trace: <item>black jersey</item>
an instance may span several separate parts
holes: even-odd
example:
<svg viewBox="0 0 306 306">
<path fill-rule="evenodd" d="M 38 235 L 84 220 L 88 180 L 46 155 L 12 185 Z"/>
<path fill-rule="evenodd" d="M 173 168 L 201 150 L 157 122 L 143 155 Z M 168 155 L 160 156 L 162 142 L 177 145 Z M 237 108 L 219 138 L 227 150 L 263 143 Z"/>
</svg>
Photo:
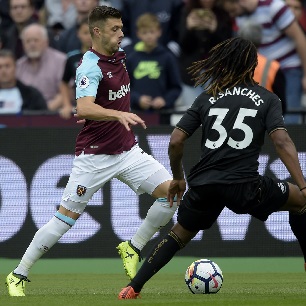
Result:
<svg viewBox="0 0 306 306">
<path fill-rule="evenodd" d="M 63 75 L 62 81 L 66 82 L 64 83 L 69 83 L 72 78 L 74 81 L 76 74 L 76 70 L 82 58 L 83 54 L 81 51 L 82 50 L 76 50 L 67 54 L 67 59 Z"/>
<path fill-rule="evenodd" d="M 258 176 L 258 159 L 261 148 L 264 142 L 265 132 L 271 133 L 276 129 L 285 129 L 283 117 L 281 102 L 277 96 L 259 85 L 240 85 L 231 89 L 227 89 L 219 93 L 216 98 L 204 92 L 197 98 L 178 123 L 176 127 L 184 131 L 190 136 L 202 125 L 201 156 L 200 160 L 191 170 L 187 179 L 189 186 L 195 186 L 207 184 L 220 183 L 230 184 L 255 180 Z"/>
</svg>

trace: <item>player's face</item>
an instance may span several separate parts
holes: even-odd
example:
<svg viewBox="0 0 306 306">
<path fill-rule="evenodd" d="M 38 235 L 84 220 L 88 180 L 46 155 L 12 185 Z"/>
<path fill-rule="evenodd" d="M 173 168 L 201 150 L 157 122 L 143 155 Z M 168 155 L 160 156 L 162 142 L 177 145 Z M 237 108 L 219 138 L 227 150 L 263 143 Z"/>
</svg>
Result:
<svg viewBox="0 0 306 306">
<path fill-rule="evenodd" d="M 122 21 L 121 19 L 113 18 L 109 18 L 104 22 L 102 27 L 98 29 L 99 31 L 98 36 L 97 36 L 99 40 L 99 44 L 98 48 L 103 52 L 101 53 L 109 56 L 118 51 L 119 48 L 124 35 L 122 31 L 123 26 Z"/>
<path fill-rule="evenodd" d="M 30 5 L 29 0 L 11 0 L 10 3 L 10 15 L 14 22 L 18 24 L 21 23 L 23 23 L 30 19 L 34 12 L 33 6 L 32 8 Z"/>
<path fill-rule="evenodd" d="M 16 68 L 14 61 L 11 57 L 0 57 L 0 87 L 5 87 L 10 84 L 15 80 L 15 76 Z"/>
<path fill-rule="evenodd" d="M 144 43 L 147 47 L 152 48 L 156 46 L 158 42 L 158 40 L 161 35 L 161 30 L 157 27 L 147 27 L 149 28 L 145 28 L 138 30 L 137 34 L 139 39 L 144 42 Z"/>
</svg>

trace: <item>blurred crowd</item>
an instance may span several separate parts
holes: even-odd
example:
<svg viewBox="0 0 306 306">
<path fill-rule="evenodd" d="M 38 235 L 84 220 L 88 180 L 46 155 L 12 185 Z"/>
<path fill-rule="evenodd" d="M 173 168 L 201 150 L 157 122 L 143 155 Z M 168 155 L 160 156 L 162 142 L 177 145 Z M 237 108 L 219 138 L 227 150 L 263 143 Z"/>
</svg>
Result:
<svg viewBox="0 0 306 306">
<path fill-rule="evenodd" d="M 195 83 L 187 70 L 192 63 L 206 58 L 211 48 L 224 40 L 238 35 L 253 41 L 258 51 L 258 64 L 254 78 L 263 86 L 277 94 L 281 98 L 286 124 L 302 124 L 302 115 L 306 110 L 305 99 L 306 85 L 306 0 L 107 0 L 0 0 L 0 114 L 17 114 L 29 112 L 46 112 L 55 113 L 65 119 L 71 118 L 75 105 L 75 87 L 74 80 L 76 68 L 83 55 L 91 46 L 91 39 L 87 23 L 88 13 L 98 5 L 110 5 L 120 10 L 122 14 L 124 38 L 121 45 L 127 56 L 126 64 L 131 80 L 131 111 L 160 114 L 160 124 L 173 124 L 173 111 L 183 111 L 190 107 L 196 97 L 203 91 L 203 87 L 194 87 Z"/>
</svg>

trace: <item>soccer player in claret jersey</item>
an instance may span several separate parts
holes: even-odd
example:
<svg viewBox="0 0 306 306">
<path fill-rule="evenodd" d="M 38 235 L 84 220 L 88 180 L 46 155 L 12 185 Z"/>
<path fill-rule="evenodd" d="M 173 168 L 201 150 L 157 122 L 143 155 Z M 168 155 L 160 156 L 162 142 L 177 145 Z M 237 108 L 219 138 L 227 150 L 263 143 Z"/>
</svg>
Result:
<svg viewBox="0 0 306 306">
<path fill-rule="evenodd" d="M 48 223 L 38 230 L 18 265 L 6 278 L 6 285 L 11 296 L 24 296 L 28 273 L 33 264 L 57 242 L 75 223 L 84 210 L 88 202 L 96 191 L 113 178 L 117 178 L 126 184 L 137 194 L 147 193 L 152 195 L 156 200 L 150 208 L 144 221 L 130 241 L 119 243 L 118 250 L 123 260 L 127 274 L 131 279 L 136 273 L 136 266 L 140 256 L 140 251 L 153 235 L 171 219 L 176 209 L 176 203 L 169 203 L 166 198 L 168 188 L 172 178 L 168 171 L 150 155 L 144 152 L 138 145 L 130 127 L 139 124 L 146 129 L 145 122 L 138 116 L 130 111 L 130 82 L 125 63 L 125 52 L 119 47 L 123 38 L 121 13 L 112 7 L 98 6 L 89 15 L 88 19 L 90 32 L 92 37 L 92 48 L 85 53 L 76 72 L 76 86 L 77 112 L 76 117 L 81 120 L 86 119 L 85 123 L 76 140 L 75 157 L 71 174 L 63 194 L 59 209 Z"/>
<path fill-rule="evenodd" d="M 210 80 L 209 84 L 181 119 L 172 133 L 169 145 L 169 155 L 173 178 L 168 193 L 168 201 L 172 202 L 175 195 L 182 196 L 186 185 L 182 165 L 182 159 L 185 142 L 200 126 L 202 130 L 201 159 L 191 170 L 187 178 L 189 188 L 179 205 L 177 222 L 168 234 L 156 244 L 131 282 L 119 294 L 118 299 L 135 299 L 146 282 L 158 271 L 201 230 L 209 229 L 216 220 L 225 206 L 238 214 L 249 214 L 262 221 L 266 220 L 271 213 L 278 211 L 289 211 L 298 215 L 306 212 L 306 183 L 302 173 L 295 147 L 287 132 L 283 121 L 281 103 L 278 97 L 253 81 L 254 70 L 257 64 L 257 49 L 251 41 L 240 38 L 233 38 L 223 42 L 212 49 L 207 59 L 193 64 L 190 71 L 195 76 L 196 84 L 204 86 Z M 267 131 L 278 154 L 297 185 L 258 174 L 258 158 Z"/>
</svg>

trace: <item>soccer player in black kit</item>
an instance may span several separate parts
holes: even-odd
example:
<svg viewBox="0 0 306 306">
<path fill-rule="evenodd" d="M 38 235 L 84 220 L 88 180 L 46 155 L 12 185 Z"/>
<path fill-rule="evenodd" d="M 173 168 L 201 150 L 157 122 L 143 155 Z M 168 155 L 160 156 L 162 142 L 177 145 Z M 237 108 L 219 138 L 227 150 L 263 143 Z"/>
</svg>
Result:
<svg viewBox="0 0 306 306">
<path fill-rule="evenodd" d="M 118 299 L 136 299 L 145 283 L 156 273 L 201 230 L 209 229 L 214 223 L 225 206 L 238 214 L 249 214 L 262 221 L 266 220 L 271 213 L 278 211 L 289 211 L 292 216 L 305 220 L 306 202 L 306 183 L 302 173 L 295 147 L 286 130 L 282 115 L 281 103 L 278 97 L 256 83 L 253 79 L 254 70 L 257 64 L 256 48 L 251 41 L 240 38 L 232 38 L 221 43 L 212 49 L 207 60 L 196 62 L 189 68 L 196 81 L 196 85 L 203 85 L 210 81 L 205 90 L 194 102 L 177 124 L 171 136 L 168 153 L 173 176 L 168 192 L 168 201 L 172 201 L 176 195 L 181 199 L 186 187 L 182 163 L 182 159 L 185 142 L 200 126 L 202 130 L 201 159 L 191 170 L 187 178 L 189 188 L 179 204 L 177 222 L 166 236 L 156 244 L 133 279 L 119 294 Z M 287 168 L 296 185 L 283 181 L 259 175 L 258 170 L 258 159 L 266 131 L 270 137 L 280 158 Z M 301 237 L 306 234 L 301 228 L 294 229 L 291 222 L 292 229 L 301 244 Z"/>
</svg>

